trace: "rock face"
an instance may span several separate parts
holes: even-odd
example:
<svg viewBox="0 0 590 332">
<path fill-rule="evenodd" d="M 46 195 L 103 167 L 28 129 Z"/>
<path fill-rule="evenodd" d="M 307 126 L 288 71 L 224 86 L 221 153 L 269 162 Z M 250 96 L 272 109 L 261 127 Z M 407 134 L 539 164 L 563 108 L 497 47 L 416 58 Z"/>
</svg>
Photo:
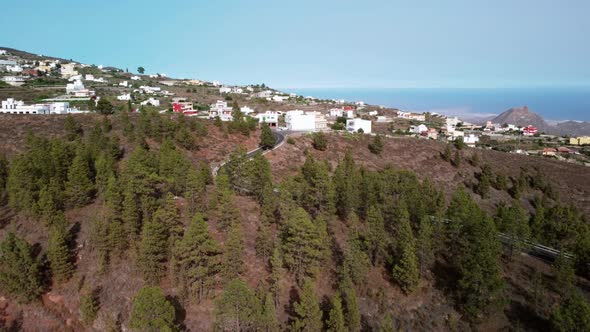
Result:
<svg viewBox="0 0 590 332">
<path fill-rule="evenodd" d="M 493 124 L 494 123 L 505 124 L 503 123 L 513 124 L 519 126 L 528 126 L 530 125 L 536 127 L 539 131 L 543 132 L 549 132 L 552 128 L 545 121 L 542 117 L 535 113 L 530 111 L 527 106 L 522 107 L 518 107 L 512 108 L 502 113 L 491 120 Z"/>
</svg>

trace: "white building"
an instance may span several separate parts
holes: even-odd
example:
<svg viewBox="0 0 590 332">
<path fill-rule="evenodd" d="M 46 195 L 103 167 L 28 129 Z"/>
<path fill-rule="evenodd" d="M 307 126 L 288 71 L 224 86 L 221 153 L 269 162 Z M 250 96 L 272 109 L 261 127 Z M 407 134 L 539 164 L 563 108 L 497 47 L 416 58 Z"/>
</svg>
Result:
<svg viewBox="0 0 590 332">
<path fill-rule="evenodd" d="M 89 97 L 93 95 L 94 95 L 94 91 L 92 91 L 86 88 L 83 84 L 81 80 L 77 80 L 72 83 L 67 84 L 66 87 L 66 93 L 78 97 Z"/>
<path fill-rule="evenodd" d="M 131 94 L 123 94 L 118 96 L 117 95 L 117 100 L 123 101 L 127 101 L 131 100 Z"/>
<path fill-rule="evenodd" d="M 141 78 L 138 76 L 133 76 L 129 79 L 136 81 L 140 80 Z"/>
<path fill-rule="evenodd" d="M 25 81 L 24 77 L 20 76 L 4 76 L 2 79 L 4 82 L 12 86 L 22 86 L 25 82 Z"/>
<path fill-rule="evenodd" d="M 18 101 L 12 98 L 9 98 L 1 103 L 2 107 L 0 110 L 0 113 L 9 114 L 57 114 L 80 113 L 78 109 L 69 107 L 69 103 L 65 102 L 60 102 L 43 104 L 25 105 L 23 101 Z"/>
<path fill-rule="evenodd" d="M 245 115 L 250 115 L 248 114 L 254 113 L 254 109 L 251 108 L 247 106 L 244 106 L 240 108 L 241 112 Z"/>
<path fill-rule="evenodd" d="M 149 99 L 144 101 L 139 104 L 144 105 L 151 105 L 157 107 L 161 106 L 160 105 L 160 101 L 157 99 L 150 97 Z"/>
<path fill-rule="evenodd" d="M 410 128 L 410 132 L 417 134 L 420 134 L 424 132 L 428 132 L 428 127 L 423 124 L 421 124 L 417 126 L 411 126 Z"/>
<path fill-rule="evenodd" d="M 229 87 L 223 87 L 219 88 L 219 93 L 222 94 L 231 93 L 232 91 L 233 90 Z"/>
<path fill-rule="evenodd" d="M 151 94 L 162 91 L 160 87 L 158 87 L 144 86 L 140 86 L 140 90 L 144 93 L 149 94 Z"/>
<path fill-rule="evenodd" d="M 272 97 L 272 100 L 276 102 L 283 102 L 289 99 L 289 97 L 287 96 L 280 96 L 276 95 Z"/>
<path fill-rule="evenodd" d="M 85 76 L 85 80 L 90 81 L 94 81 L 95 79 L 95 77 L 91 74 L 86 74 Z"/>
<path fill-rule="evenodd" d="M 330 109 L 330 116 L 335 117 L 344 117 L 349 118 L 349 119 L 354 117 L 354 110 L 350 107 L 344 107 L 342 108 L 336 108 Z"/>
<path fill-rule="evenodd" d="M 128 81 L 123 81 L 119 83 L 119 86 L 126 87 L 128 87 L 129 86 Z"/>
<path fill-rule="evenodd" d="M 459 117 L 452 117 L 454 118 L 447 117 L 445 121 L 446 121 L 446 125 L 449 126 L 456 127 L 459 122 L 460 122 L 458 118 Z"/>
<path fill-rule="evenodd" d="M 6 66 L 6 71 L 14 73 L 19 73 L 23 71 L 23 67 L 22 67 L 19 65 L 13 65 L 11 66 Z"/>
<path fill-rule="evenodd" d="M 208 117 L 211 119 L 218 117 L 223 121 L 229 121 L 233 120 L 232 111 L 233 111 L 232 107 L 228 107 L 227 102 L 219 100 L 214 104 L 210 105 L 210 107 Z"/>
<path fill-rule="evenodd" d="M 316 127 L 315 124 L 315 114 L 311 113 L 312 114 L 307 114 L 300 110 L 290 111 L 286 112 L 285 119 L 286 124 L 288 129 L 292 131 L 315 131 Z"/>
<path fill-rule="evenodd" d="M 364 120 L 359 118 L 355 118 L 353 119 L 348 119 L 346 123 L 346 127 L 349 132 L 358 132 L 361 128 L 363 132 L 363 133 L 367 134 L 372 132 L 372 124 L 370 120 Z"/>
<path fill-rule="evenodd" d="M 69 63 L 65 64 L 62 64 L 61 67 L 60 71 L 63 78 L 70 78 L 70 77 L 78 75 L 78 73 L 75 69 L 76 65 L 75 63 Z"/>
<path fill-rule="evenodd" d="M 264 123 L 270 126 L 271 127 L 277 127 L 278 123 L 279 113 L 272 111 L 267 111 L 264 113 L 258 114 L 255 116 L 259 121 L 259 123 Z"/>
<path fill-rule="evenodd" d="M 0 55 L 6 55 L 7 53 L 7 51 L 5 50 L 0 50 Z"/>
</svg>

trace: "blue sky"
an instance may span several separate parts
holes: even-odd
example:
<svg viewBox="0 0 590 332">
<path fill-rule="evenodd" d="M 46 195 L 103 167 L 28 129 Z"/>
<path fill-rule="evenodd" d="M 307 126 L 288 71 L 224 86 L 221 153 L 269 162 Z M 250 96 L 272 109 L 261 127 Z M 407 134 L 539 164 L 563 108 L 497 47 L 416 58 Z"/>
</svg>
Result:
<svg viewBox="0 0 590 332">
<path fill-rule="evenodd" d="M 3 16 L 0 22 L 0 45 L 44 54 L 70 58 L 87 63 L 111 65 L 134 70 L 141 64 L 150 72 L 160 72 L 175 76 L 215 80 L 230 84 L 265 83 L 275 87 L 493 87 L 572 85 L 590 86 L 590 18 L 590 1 L 586 0 L 419 0 L 408 1 L 387 0 L 341 1 L 324 0 L 275 1 L 259 0 L 169 0 L 165 1 L 111 0 L 19 0 L 2 3 Z"/>
</svg>

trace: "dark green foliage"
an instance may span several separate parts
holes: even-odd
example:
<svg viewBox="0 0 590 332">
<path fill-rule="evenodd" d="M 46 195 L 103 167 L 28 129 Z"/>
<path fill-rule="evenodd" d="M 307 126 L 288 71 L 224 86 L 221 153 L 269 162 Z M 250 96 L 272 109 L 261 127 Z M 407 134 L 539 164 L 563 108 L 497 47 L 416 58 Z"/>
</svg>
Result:
<svg viewBox="0 0 590 332">
<path fill-rule="evenodd" d="M 85 325 L 91 326 L 95 319 L 100 308 L 100 304 L 96 290 L 91 291 L 87 291 L 83 293 L 80 297 L 80 314 L 81 320 Z"/>
<path fill-rule="evenodd" d="M 577 331 L 590 331 L 590 306 L 585 298 L 576 292 L 567 298 L 563 302 L 553 313 L 551 317 L 551 324 L 554 331 L 564 332 Z"/>
<path fill-rule="evenodd" d="M 327 331 L 332 332 L 346 332 L 346 330 L 342 305 L 342 301 L 339 294 L 336 294 L 332 299 L 331 304 L 331 308 L 329 313 L 328 320 L 326 323 Z"/>
<path fill-rule="evenodd" d="M 257 231 L 256 241 L 255 245 L 256 255 L 266 260 L 268 260 L 270 257 L 274 248 L 274 243 L 270 225 L 268 221 L 263 220 Z"/>
<path fill-rule="evenodd" d="M 33 249 L 27 241 L 17 236 L 11 230 L 0 244 L 0 288 L 14 298 L 20 302 L 29 302 L 37 298 L 42 293 L 42 282 L 39 262 L 33 255 Z"/>
<path fill-rule="evenodd" d="M 314 282 L 310 279 L 306 279 L 301 290 L 298 302 L 294 304 L 294 308 L 295 316 L 291 328 L 292 331 L 307 331 L 305 332 L 320 331 L 323 329 L 322 316 L 322 312 L 319 305 L 319 300 L 317 297 Z"/>
<path fill-rule="evenodd" d="M 143 275 L 145 280 L 151 283 L 157 283 L 163 275 L 166 269 L 166 263 L 168 255 L 168 247 L 169 229 L 167 224 L 163 222 L 161 218 L 154 218 L 143 225 L 141 236 L 141 241 L 139 244 L 139 248 L 137 263 Z"/>
<path fill-rule="evenodd" d="M 408 294 L 415 290 L 419 282 L 420 277 L 417 259 L 414 247 L 411 243 L 405 243 L 402 247 L 401 257 L 398 263 L 394 266 L 392 274 L 394 278 L 404 292 Z"/>
<path fill-rule="evenodd" d="M 319 267 L 323 257 L 326 244 L 325 239 L 322 239 L 319 225 L 314 224 L 305 210 L 298 208 L 291 213 L 291 214 L 284 228 L 282 236 L 282 240 L 285 264 L 294 275 L 298 282 L 302 282 L 305 276 L 314 276 Z"/>
<path fill-rule="evenodd" d="M 381 135 L 377 135 L 375 136 L 374 136 L 373 140 L 368 146 L 369 149 L 371 153 L 378 155 L 380 155 L 382 153 L 384 145 Z"/>
<path fill-rule="evenodd" d="M 88 157 L 82 149 L 79 149 L 68 171 L 68 177 L 65 186 L 65 194 L 67 205 L 74 207 L 80 207 L 90 203 L 93 197 L 95 188 L 90 177 L 91 176 Z"/>
<path fill-rule="evenodd" d="M 464 189 L 459 189 L 454 195 L 447 213 L 450 220 L 447 226 L 449 236 L 454 239 L 457 243 L 450 243 L 450 250 L 452 265 L 458 275 L 457 287 L 456 292 L 459 305 L 469 320 L 479 320 L 482 314 L 495 307 L 501 303 L 501 292 L 504 286 L 502 278 L 499 258 L 501 250 L 497 232 L 491 219 L 475 205 Z"/>
<path fill-rule="evenodd" d="M 280 332 L 280 325 L 277 317 L 275 305 L 273 298 L 273 296 L 269 291 L 264 298 L 264 301 L 262 305 L 262 308 L 259 327 L 261 331 L 268 332 Z"/>
<path fill-rule="evenodd" d="M 336 210 L 341 219 L 347 218 L 349 214 L 357 209 L 360 205 L 360 196 L 359 196 L 361 180 L 359 172 L 357 169 L 350 150 L 346 152 L 343 160 L 339 164 L 336 169 L 333 176 Z"/>
<path fill-rule="evenodd" d="M 417 256 L 419 263 L 420 271 L 420 275 L 424 276 L 434 263 L 435 259 L 434 228 L 431 219 L 426 216 L 421 219 L 419 227 L 417 242 Z"/>
<path fill-rule="evenodd" d="M 3 154 L 1 155 L 0 156 L 0 205 L 2 202 L 3 204 L 6 197 L 6 186 L 8 175 L 9 166 L 6 158 Z"/>
<path fill-rule="evenodd" d="M 479 183 L 478 181 L 476 192 L 483 198 L 488 198 L 492 181 L 493 181 L 493 175 L 490 164 L 486 164 L 482 167 L 482 171 L 479 175 Z"/>
<path fill-rule="evenodd" d="M 464 149 L 466 146 L 464 142 L 464 141 L 463 137 L 457 137 L 454 141 L 454 146 L 459 150 Z"/>
<path fill-rule="evenodd" d="M 186 188 L 187 174 L 190 168 L 190 164 L 184 157 L 181 152 L 177 150 L 171 140 L 166 139 L 162 144 L 160 150 L 158 162 L 158 174 L 167 181 L 168 190 L 177 195 L 181 195 Z"/>
<path fill-rule="evenodd" d="M 64 215 L 60 212 L 60 216 L 56 218 L 51 227 L 47 251 L 47 255 L 50 265 L 54 281 L 57 283 L 61 283 L 67 281 L 75 271 L 75 266 L 73 262 L 73 254 L 70 247 L 71 238 Z"/>
<path fill-rule="evenodd" d="M 79 125 L 71 114 L 67 114 L 64 123 L 64 127 L 66 134 L 66 139 L 69 141 L 73 141 L 82 136 L 83 132 L 83 131 L 80 125 Z"/>
<path fill-rule="evenodd" d="M 384 219 L 380 210 L 375 206 L 371 206 L 368 211 L 366 220 L 367 228 L 366 237 L 367 245 L 367 249 L 373 265 L 377 265 L 384 262 L 388 243 L 387 242 L 387 234 L 385 230 Z"/>
<path fill-rule="evenodd" d="M 133 299 L 133 303 L 129 322 L 129 326 L 136 331 L 176 331 L 175 323 L 176 319 L 176 314 L 174 306 L 167 300 L 162 290 L 158 287 L 142 287 L 137 293 Z"/>
<path fill-rule="evenodd" d="M 186 182 L 185 186 L 184 197 L 187 203 L 187 207 L 189 214 L 194 214 L 200 211 L 205 210 L 206 204 L 206 191 L 207 179 L 203 178 L 202 174 L 191 168 L 186 175 Z"/>
<path fill-rule="evenodd" d="M 126 190 L 124 193 L 123 198 L 121 215 L 121 219 L 128 235 L 129 239 L 131 243 L 135 243 L 138 239 L 139 234 L 141 229 L 141 221 L 140 214 L 137 202 L 135 196 L 132 191 Z"/>
<path fill-rule="evenodd" d="M 509 256 L 512 257 L 516 254 L 519 254 L 522 248 L 521 240 L 528 240 L 530 236 L 529 222 L 527 214 L 518 201 L 514 201 L 511 206 L 506 206 L 504 203 L 499 205 L 496 211 L 496 222 L 498 230 L 510 237 Z"/>
<path fill-rule="evenodd" d="M 342 297 L 344 306 L 344 312 L 345 320 L 348 331 L 355 332 L 359 332 L 361 329 L 361 315 L 358 304 L 357 299 L 356 292 L 350 280 L 345 278 L 340 282 L 339 289 L 340 293 Z"/>
<path fill-rule="evenodd" d="M 329 165 L 325 162 L 320 162 L 316 161 L 311 154 L 308 154 L 305 162 L 301 170 L 302 178 L 298 178 L 300 185 L 299 199 L 301 204 L 312 216 L 316 216 L 322 213 L 332 213 L 334 208 L 334 199 L 335 193 L 333 184 L 329 176 Z"/>
<path fill-rule="evenodd" d="M 573 263 L 570 258 L 565 257 L 563 254 L 559 254 L 553 266 L 554 276 L 555 274 L 556 287 L 558 291 L 562 296 L 567 297 L 575 292 L 575 288 L 576 278 Z"/>
<path fill-rule="evenodd" d="M 115 176 L 115 162 L 112 157 L 105 153 L 101 153 L 97 159 L 95 163 L 96 175 L 95 180 L 96 188 L 98 195 L 103 196 L 105 193 L 110 178 Z"/>
<path fill-rule="evenodd" d="M 221 251 L 217 242 L 209 235 L 207 224 L 201 214 L 196 214 L 184 235 L 182 239 L 177 242 L 174 251 L 174 257 L 175 273 L 182 287 L 186 289 L 189 296 L 196 297 L 199 303 L 206 296 L 208 291 L 213 288 L 215 275 L 220 271 L 220 265 Z"/>
<path fill-rule="evenodd" d="M 255 331 L 259 324 L 260 319 L 261 305 L 259 300 L 254 293 L 246 283 L 239 279 L 235 279 L 228 283 L 224 290 L 223 294 L 216 300 L 214 330 L 227 331 Z"/>
<path fill-rule="evenodd" d="M 98 102 L 96 107 L 96 111 L 100 114 L 107 115 L 109 115 L 114 113 L 114 108 L 111 102 L 105 98 L 101 98 Z"/>
<path fill-rule="evenodd" d="M 385 313 L 382 318 L 380 324 L 379 328 L 379 332 L 396 332 L 397 330 L 392 319 L 391 314 L 387 313 Z"/>
<path fill-rule="evenodd" d="M 497 190 L 506 191 L 508 188 L 508 181 L 507 177 L 503 174 L 502 173 L 498 173 L 495 178 L 493 185 Z"/>
<path fill-rule="evenodd" d="M 345 276 L 349 277 L 354 284 L 361 285 L 365 283 L 367 274 L 371 265 L 371 260 L 364 250 L 363 242 L 357 232 L 351 229 L 349 232 L 347 241 L 344 249 L 343 258 L 342 269 Z"/>
<path fill-rule="evenodd" d="M 317 150 L 321 151 L 325 151 L 327 148 L 328 144 L 326 136 L 322 132 L 318 132 L 313 134 L 313 147 Z"/>
<path fill-rule="evenodd" d="M 275 146 L 276 139 L 269 126 L 265 124 L 261 124 L 261 139 L 259 145 L 262 149 L 271 149 Z"/>
<path fill-rule="evenodd" d="M 223 258 L 222 261 L 221 272 L 224 280 L 229 281 L 236 278 L 245 271 L 244 256 L 244 235 L 240 224 L 236 222 L 232 224 L 228 234 L 228 237 L 225 245 Z"/>
<path fill-rule="evenodd" d="M 39 198 L 37 204 L 37 213 L 46 226 L 54 224 L 56 217 L 59 216 L 58 212 L 62 211 L 64 207 L 63 187 L 58 182 L 55 178 L 52 178 L 49 184 L 42 187 L 39 193 Z"/>
<path fill-rule="evenodd" d="M 454 167 L 458 167 L 461 165 L 462 159 L 460 150 L 456 150 L 454 154 L 453 158 L 451 162 Z"/>
<path fill-rule="evenodd" d="M 263 197 L 265 190 L 273 190 L 272 176 L 270 164 L 266 158 L 261 153 L 257 153 L 247 164 L 246 171 L 247 184 L 246 185 L 250 190 L 252 195 L 261 203 L 263 202 Z"/>
<path fill-rule="evenodd" d="M 280 282 L 282 274 L 282 266 L 283 264 L 278 248 L 274 248 L 272 255 L 269 261 L 270 274 L 269 279 L 269 291 L 272 293 L 275 305 L 279 305 Z"/>
<path fill-rule="evenodd" d="M 450 162 L 452 157 L 452 153 L 451 149 L 450 144 L 446 144 L 445 146 L 445 150 L 444 151 L 441 155 L 442 159 L 448 162 Z"/>
</svg>

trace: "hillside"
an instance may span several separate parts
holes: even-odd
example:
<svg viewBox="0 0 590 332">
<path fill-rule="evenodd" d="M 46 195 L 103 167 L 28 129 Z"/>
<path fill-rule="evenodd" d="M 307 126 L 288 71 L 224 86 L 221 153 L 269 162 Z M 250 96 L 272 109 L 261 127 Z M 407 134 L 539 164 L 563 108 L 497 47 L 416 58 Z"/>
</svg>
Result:
<svg viewBox="0 0 590 332">
<path fill-rule="evenodd" d="M 566 122 L 561 122 L 552 127 L 553 132 L 559 135 L 582 136 L 586 136 L 590 135 L 590 122 L 570 121 L 564 121 Z"/>
<path fill-rule="evenodd" d="M 234 149 L 241 144 L 247 151 L 257 146 L 261 131 L 255 129 L 246 136 L 230 122 L 217 127 L 212 122 L 145 111 L 141 115 L 121 113 L 107 117 L 95 115 L 63 116 L 0 116 L 0 154 L 6 154 L 11 161 L 7 179 L 0 167 L 0 243 L 13 232 L 32 246 L 31 255 L 39 259 L 41 290 L 28 300 L 17 302 L 25 287 L 7 290 L 0 284 L 0 327 L 26 330 L 64 331 L 129 329 L 139 323 L 133 311 L 136 295 L 150 285 L 162 291 L 173 312 L 173 325 L 178 330 L 207 331 L 238 319 L 249 330 L 269 324 L 283 331 L 303 321 L 322 329 L 334 307 L 335 294 L 341 294 L 346 325 L 353 330 L 378 331 L 389 327 L 400 330 L 497 330 L 508 329 L 543 330 L 554 322 L 551 315 L 567 296 L 559 290 L 551 264 L 529 255 L 511 255 L 506 249 L 500 253 L 496 236 L 481 237 L 467 230 L 480 218 L 476 206 L 496 216 L 498 203 L 519 201 L 527 213 L 540 214 L 538 196 L 543 198 L 547 221 L 530 229 L 536 240 L 555 247 L 562 245 L 583 257 L 584 247 L 586 233 L 569 234 L 563 228 L 587 229 L 590 191 L 589 168 L 548 160 L 476 149 L 452 150 L 454 165 L 443 159 L 447 144 L 408 138 L 385 139 L 381 155 L 372 154 L 367 147 L 373 138 L 361 134 L 326 135 L 326 151 L 314 150 L 312 136 L 296 136 L 264 157 L 248 161 Z M 486 280 L 499 280 L 505 288 L 501 296 L 507 302 L 468 306 L 456 281 L 467 276 L 454 265 L 460 263 L 451 253 L 458 242 L 465 243 L 464 254 L 484 253 L 470 269 L 486 269 Z M 468 241 L 448 241 L 446 228 L 433 224 L 436 230 L 430 238 L 432 261 L 425 260 L 424 216 L 448 213 L 462 183 L 467 187 L 467 200 L 474 201 L 459 237 Z M 212 243 L 207 256 L 220 259 L 205 279 L 206 291 L 201 301 L 183 271 L 199 271 L 178 253 L 206 236 Z M 402 269 L 397 247 L 407 236 L 414 237 L 420 256 L 420 273 L 417 277 L 402 278 L 391 271 L 418 271 Z M 71 242 L 65 251 L 72 255 L 73 270 L 67 270 L 55 260 L 55 233 L 62 208 Z M 45 176 L 62 181 L 64 196 L 53 196 L 52 214 L 47 214 L 47 190 L 56 182 L 45 182 Z M 247 304 L 242 310 L 248 314 L 225 312 L 221 303 L 235 303 L 230 290 L 237 290 Z M 90 292 L 97 298 L 96 318 L 88 321 L 86 301 Z M 590 287 L 581 263 L 576 261 L 579 277 L 573 279 L 580 290 Z M 87 176 L 93 190 L 84 189 L 78 176 L 81 165 L 92 165 Z M 210 168 L 231 157 L 231 161 L 217 179 L 210 178 Z M 298 301 L 305 302 L 321 321 L 307 322 Z M 483 195 L 482 174 L 489 164 L 493 186 Z M 493 298 L 499 296 L 499 288 L 486 282 L 484 292 Z M 495 217 L 494 226 L 508 233 L 507 218 Z M 0 276 L 11 271 L 12 261 L 0 261 Z M 152 261 L 151 254 L 161 245 L 169 252 Z M 205 225 L 200 238 L 182 240 L 199 229 L 196 225 Z M 567 202 L 585 212 L 586 218 L 559 202 Z M 115 158 L 111 167 L 103 168 L 106 154 Z M 169 242 L 150 242 L 167 233 Z M 497 183 L 502 175 L 509 182 L 505 188 Z M 102 174 L 112 172 L 107 185 Z M 355 213 L 349 214 L 343 210 L 348 204 Z M 65 162 L 65 173 L 60 173 L 60 162 Z M 206 219 L 193 218 L 197 210 Z"/>
<path fill-rule="evenodd" d="M 512 124 L 523 127 L 531 125 L 539 129 L 539 131 L 543 131 L 547 132 L 550 128 L 550 127 L 545 121 L 542 117 L 535 113 L 530 111 L 527 106 L 522 107 L 518 107 L 512 108 L 500 114 L 491 120 L 493 124 L 494 123 L 505 124 L 505 123 Z"/>
</svg>

